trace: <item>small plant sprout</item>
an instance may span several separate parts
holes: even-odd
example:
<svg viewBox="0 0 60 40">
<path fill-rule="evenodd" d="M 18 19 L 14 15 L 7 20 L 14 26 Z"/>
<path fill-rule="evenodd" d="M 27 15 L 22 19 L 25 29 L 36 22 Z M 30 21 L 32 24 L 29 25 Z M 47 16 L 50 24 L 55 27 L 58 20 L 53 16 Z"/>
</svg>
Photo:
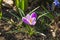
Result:
<svg viewBox="0 0 60 40">
<path fill-rule="evenodd" d="M 32 15 L 28 14 L 24 17 L 22 17 L 22 21 L 27 24 L 30 25 L 35 25 L 36 23 L 37 14 L 34 12 L 31 14 Z"/>
</svg>

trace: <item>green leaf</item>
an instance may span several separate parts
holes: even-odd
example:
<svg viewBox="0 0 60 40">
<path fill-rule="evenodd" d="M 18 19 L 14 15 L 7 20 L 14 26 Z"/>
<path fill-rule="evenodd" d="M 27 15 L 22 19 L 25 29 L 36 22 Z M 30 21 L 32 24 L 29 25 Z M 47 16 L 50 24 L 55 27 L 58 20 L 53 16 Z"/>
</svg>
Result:
<svg viewBox="0 0 60 40">
<path fill-rule="evenodd" d="M 0 20 L 2 17 L 1 6 L 2 0 L 0 0 Z"/>
<path fill-rule="evenodd" d="M 17 0 L 15 1 L 16 7 L 20 8 L 19 7 L 19 0 Z"/>
<path fill-rule="evenodd" d="M 32 26 L 26 25 L 26 28 L 28 32 L 27 32 L 31 37 L 35 32 L 34 28 L 30 27 Z"/>
<path fill-rule="evenodd" d="M 42 4 L 41 6 L 44 10 L 44 11 L 48 12 L 48 11 Z"/>
<path fill-rule="evenodd" d="M 24 11 L 19 8 L 18 7 L 19 13 L 21 16 L 21 17 L 25 16 Z"/>
<path fill-rule="evenodd" d="M 18 30 L 15 30 L 6 32 L 7 33 L 17 33 L 21 31 Z"/>
<path fill-rule="evenodd" d="M 3 0 L 0 0 L 0 5 L 2 1 Z"/>
<path fill-rule="evenodd" d="M 21 3 L 21 8 L 24 12 L 24 6 L 25 8 L 24 4 L 24 1 L 26 0 L 22 0 Z"/>
<path fill-rule="evenodd" d="M 54 19 L 54 15 L 53 17 L 52 13 L 48 13 L 50 14 L 44 15 L 51 19 Z"/>
<path fill-rule="evenodd" d="M 0 20 L 2 17 L 2 12 L 0 12 Z"/>
<path fill-rule="evenodd" d="M 37 7 L 28 13 L 30 14 L 39 8 L 41 6 L 39 6 Z"/>
<path fill-rule="evenodd" d="M 28 0 L 16 0 L 15 3 L 17 8 L 19 8 L 23 10 L 24 11 L 25 11 L 28 5 Z"/>
<path fill-rule="evenodd" d="M 9 11 L 10 14 L 15 17 L 19 19 L 20 19 L 20 17 L 16 15 L 11 11 Z"/>
<path fill-rule="evenodd" d="M 45 13 L 41 15 L 39 15 L 37 19 L 41 18 L 41 17 L 46 15 L 47 14 L 49 13 Z"/>
</svg>

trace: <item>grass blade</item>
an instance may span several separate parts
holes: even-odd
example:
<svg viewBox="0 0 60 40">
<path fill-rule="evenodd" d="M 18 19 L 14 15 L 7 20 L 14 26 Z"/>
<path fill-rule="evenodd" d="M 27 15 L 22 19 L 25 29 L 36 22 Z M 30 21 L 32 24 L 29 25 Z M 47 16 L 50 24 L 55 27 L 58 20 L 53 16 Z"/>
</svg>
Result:
<svg viewBox="0 0 60 40">
<path fill-rule="evenodd" d="M 44 16 L 50 12 L 46 13 L 45 13 L 41 15 L 39 15 L 37 19 L 42 18 L 40 17 Z"/>
<path fill-rule="evenodd" d="M 39 8 L 41 6 L 39 6 L 37 7 L 30 12 L 28 13 L 30 14 Z"/>
</svg>

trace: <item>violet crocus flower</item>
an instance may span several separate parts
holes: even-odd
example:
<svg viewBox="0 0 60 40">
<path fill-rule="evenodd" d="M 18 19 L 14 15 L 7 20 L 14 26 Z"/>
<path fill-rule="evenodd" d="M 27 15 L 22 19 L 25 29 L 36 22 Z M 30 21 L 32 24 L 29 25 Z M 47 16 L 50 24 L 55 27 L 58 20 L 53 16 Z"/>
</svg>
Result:
<svg viewBox="0 0 60 40">
<path fill-rule="evenodd" d="M 36 23 L 37 14 L 34 12 L 31 14 L 32 15 L 28 14 L 24 17 L 22 17 L 22 21 L 27 24 L 30 25 L 35 25 Z"/>
<path fill-rule="evenodd" d="M 58 0 L 54 0 L 54 2 L 53 2 L 56 7 L 60 7 L 60 2 Z"/>
</svg>

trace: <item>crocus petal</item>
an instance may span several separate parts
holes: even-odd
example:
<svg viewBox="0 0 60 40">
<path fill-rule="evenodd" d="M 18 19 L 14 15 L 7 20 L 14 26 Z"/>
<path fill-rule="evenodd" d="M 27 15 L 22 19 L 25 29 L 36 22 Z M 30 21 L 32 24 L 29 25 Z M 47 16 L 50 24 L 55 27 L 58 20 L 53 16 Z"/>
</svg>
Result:
<svg viewBox="0 0 60 40">
<path fill-rule="evenodd" d="M 30 15 L 28 14 L 27 13 L 26 17 L 29 21 L 30 19 Z"/>
<path fill-rule="evenodd" d="M 24 23 L 29 24 L 29 20 L 24 17 L 23 16 L 22 20 Z"/>
<path fill-rule="evenodd" d="M 34 23 L 33 21 L 31 25 L 35 25 L 36 23 L 36 21 L 34 21 Z"/>
<path fill-rule="evenodd" d="M 36 23 L 36 18 L 34 16 L 32 19 L 32 23 L 29 25 L 35 25 Z"/>
<path fill-rule="evenodd" d="M 36 21 L 36 18 L 34 17 L 33 16 L 32 21 Z"/>
<path fill-rule="evenodd" d="M 37 15 L 34 11 L 31 15 L 32 19 L 34 16 L 36 19 Z"/>
<path fill-rule="evenodd" d="M 29 14 L 27 14 L 25 18 L 24 16 L 22 19 L 23 22 L 29 25 L 35 25 L 36 23 L 36 19 L 37 15 L 34 11 L 31 15 Z"/>
</svg>

